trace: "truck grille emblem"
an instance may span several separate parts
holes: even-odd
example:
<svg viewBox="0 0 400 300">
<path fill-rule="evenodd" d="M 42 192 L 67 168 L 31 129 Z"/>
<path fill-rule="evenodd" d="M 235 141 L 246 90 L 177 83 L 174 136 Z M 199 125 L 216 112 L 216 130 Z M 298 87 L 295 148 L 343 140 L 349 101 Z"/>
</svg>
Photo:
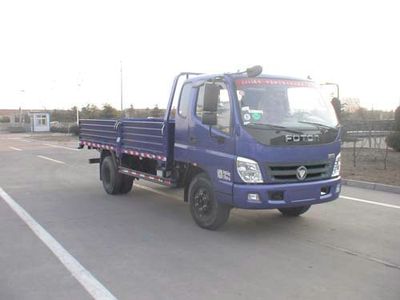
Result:
<svg viewBox="0 0 400 300">
<path fill-rule="evenodd" d="M 307 174 L 307 168 L 304 166 L 299 166 L 301 167 L 297 168 L 296 172 L 296 176 L 298 180 L 302 181 L 306 178 Z"/>
<path fill-rule="evenodd" d="M 308 142 L 310 143 L 315 142 L 319 142 L 320 140 L 320 135 L 316 134 L 293 134 L 291 135 L 285 135 L 285 142 L 288 143 Z"/>
</svg>

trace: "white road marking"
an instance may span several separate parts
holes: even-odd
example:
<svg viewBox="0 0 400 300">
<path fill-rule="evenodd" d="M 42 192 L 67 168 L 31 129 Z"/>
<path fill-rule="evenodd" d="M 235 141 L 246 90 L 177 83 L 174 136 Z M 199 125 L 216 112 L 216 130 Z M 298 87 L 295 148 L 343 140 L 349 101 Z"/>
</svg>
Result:
<svg viewBox="0 0 400 300">
<path fill-rule="evenodd" d="M 15 147 L 10 146 L 9 148 L 16 151 L 22 151 L 22 149 Z"/>
<path fill-rule="evenodd" d="M 391 208 L 400 209 L 400 206 L 384 203 L 377 202 L 373 201 L 356 198 L 352 197 L 346 196 L 341 195 L 340 198 L 343 198 L 349 200 L 365 203 L 381 206 Z"/>
<path fill-rule="evenodd" d="M 38 223 L 34 220 L 32 216 L 14 200 L 0 187 L 0 196 L 22 220 L 35 234 L 52 252 L 66 268 L 78 281 L 94 299 L 116 299 L 106 287 L 105 287 L 87 270 L 47 231 Z"/>
<path fill-rule="evenodd" d="M 138 187 L 142 189 L 147 190 L 149 191 L 165 197 L 171 198 L 179 200 L 183 200 L 183 198 L 167 193 L 163 192 L 153 188 L 138 184 L 135 184 L 134 187 Z"/>
<path fill-rule="evenodd" d="M 61 161 L 50 158 L 45 156 L 39 155 L 37 155 L 37 157 L 47 160 L 57 163 L 62 164 L 66 164 L 66 163 Z"/>
<path fill-rule="evenodd" d="M 69 150 L 74 151 L 79 151 L 79 149 L 67 147 L 59 145 L 49 144 L 43 144 L 43 145 L 55 148 L 60 148 Z"/>
</svg>

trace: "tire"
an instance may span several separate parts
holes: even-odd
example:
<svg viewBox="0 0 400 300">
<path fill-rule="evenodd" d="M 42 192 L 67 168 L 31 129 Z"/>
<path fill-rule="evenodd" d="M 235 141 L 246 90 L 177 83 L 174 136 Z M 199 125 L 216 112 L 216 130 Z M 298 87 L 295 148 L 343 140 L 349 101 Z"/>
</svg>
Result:
<svg viewBox="0 0 400 300">
<path fill-rule="evenodd" d="M 118 173 L 117 166 L 115 165 L 113 160 L 111 156 L 106 156 L 103 160 L 100 167 L 102 181 L 104 190 L 109 194 L 113 195 L 121 193 L 120 192 L 123 180 L 122 174 Z"/>
<path fill-rule="evenodd" d="M 120 194 L 126 194 L 130 192 L 131 191 L 134 179 L 133 177 L 125 175 L 122 174 L 122 183 L 120 189 Z"/>
<path fill-rule="evenodd" d="M 294 207 L 283 208 L 279 208 L 278 210 L 282 213 L 282 215 L 290 217 L 296 217 L 308 211 L 310 207 L 310 205 L 306 206 Z"/>
<path fill-rule="evenodd" d="M 202 228 L 210 230 L 215 230 L 225 224 L 229 217 L 231 207 L 225 204 L 219 203 L 215 198 L 214 192 L 212 184 L 208 178 L 203 172 L 194 177 L 190 184 L 188 193 L 190 212 L 196 224 Z"/>
</svg>

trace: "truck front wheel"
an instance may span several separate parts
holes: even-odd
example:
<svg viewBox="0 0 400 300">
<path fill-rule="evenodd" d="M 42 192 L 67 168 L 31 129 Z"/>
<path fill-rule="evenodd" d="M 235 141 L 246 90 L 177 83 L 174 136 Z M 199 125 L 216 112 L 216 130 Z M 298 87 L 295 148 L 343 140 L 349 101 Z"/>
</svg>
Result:
<svg viewBox="0 0 400 300">
<path fill-rule="evenodd" d="M 224 224 L 225 224 L 229 217 L 231 207 L 227 205 L 218 202 L 215 198 L 214 192 L 212 184 L 208 178 L 203 172 L 194 177 L 190 184 L 188 193 L 189 199 L 190 211 L 193 218 L 200 227 L 211 230 L 215 230 Z"/>
<path fill-rule="evenodd" d="M 295 217 L 300 215 L 304 213 L 309 210 L 310 206 L 309 204 L 308 206 L 292 207 L 285 208 L 281 208 L 277 209 L 282 213 L 282 215 L 291 217 Z"/>
</svg>

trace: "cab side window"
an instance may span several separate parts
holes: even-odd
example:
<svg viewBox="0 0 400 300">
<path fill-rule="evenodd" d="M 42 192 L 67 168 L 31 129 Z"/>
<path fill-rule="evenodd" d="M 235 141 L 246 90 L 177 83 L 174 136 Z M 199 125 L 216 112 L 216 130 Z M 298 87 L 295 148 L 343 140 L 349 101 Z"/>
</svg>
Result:
<svg viewBox="0 0 400 300">
<path fill-rule="evenodd" d="M 186 118 L 188 114 L 188 111 L 190 99 L 190 93 L 192 88 L 192 84 L 190 83 L 188 83 L 184 85 L 181 91 L 180 100 L 179 98 L 178 114 L 182 117 Z"/>
<path fill-rule="evenodd" d="M 218 102 L 217 119 L 217 124 L 213 127 L 225 133 L 229 134 L 231 127 L 231 108 L 229 96 L 228 91 L 225 84 L 221 82 L 216 83 L 220 88 L 219 98 Z M 205 88 L 204 85 L 199 88 L 196 105 L 196 115 L 201 121 L 203 111 L 204 97 L 204 90 Z"/>
</svg>

